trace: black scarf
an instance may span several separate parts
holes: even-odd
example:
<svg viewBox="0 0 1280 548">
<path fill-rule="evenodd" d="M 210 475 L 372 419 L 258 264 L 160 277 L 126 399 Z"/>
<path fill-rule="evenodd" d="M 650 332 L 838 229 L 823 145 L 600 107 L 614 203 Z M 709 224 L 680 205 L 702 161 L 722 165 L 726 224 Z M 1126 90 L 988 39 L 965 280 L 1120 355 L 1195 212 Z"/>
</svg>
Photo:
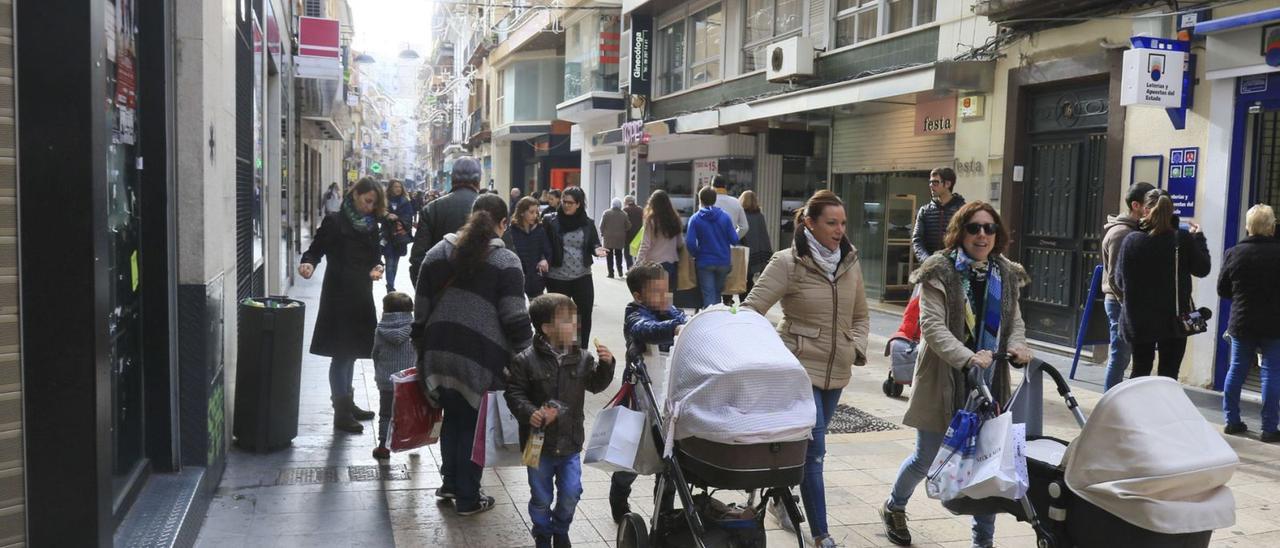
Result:
<svg viewBox="0 0 1280 548">
<path fill-rule="evenodd" d="M 576 215 L 567 215 L 562 208 L 558 209 L 556 218 L 558 222 L 560 234 L 565 234 L 581 228 L 590 223 L 590 219 L 586 215 L 584 207 L 580 204 Z"/>
</svg>

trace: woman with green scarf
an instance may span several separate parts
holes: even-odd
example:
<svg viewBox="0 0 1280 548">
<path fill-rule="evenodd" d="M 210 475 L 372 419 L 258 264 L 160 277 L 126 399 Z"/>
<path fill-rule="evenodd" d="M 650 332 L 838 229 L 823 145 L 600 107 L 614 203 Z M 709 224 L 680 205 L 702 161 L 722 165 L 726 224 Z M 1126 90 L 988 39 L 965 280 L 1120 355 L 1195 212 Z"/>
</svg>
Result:
<svg viewBox="0 0 1280 548">
<path fill-rule="evenodd" d="M 321 259 L 328 258 L 328 266 L 324 276 L 320 304 L 310 347 L 310 353 L 332 358 L 329 374 L 335 429 L 351 433 L 361 433 L 364 427 L 356 420 L 371 420 L 375 413 L 354 406 L 352 384 L 355 360 L 370 358 L 377 321 L 372 292 L 372 282 L 382 278 L 384 267 L 382 263 L 380 219 L 385 215 L 386 200 L 382 187 L 370 177 L 358 181 L 344 198 L 339 211 L 325 216 L 309 248 L 303 255 L 298 271 L 303 278 L 310 279 Z"/>
<path fill-rule="evenodd" d="M 966 403 L 964 370 L 968 367 L 980 367 L 998 402 L 1008 402 L 1010 387 L 1008 363 L 995 364 L 995 356 L 1007 352 L 1015 363 L 1028 363 L 1032 356 L 1026 345 L 1024 325 L 1019 308 L 1019 290 L 1030 281 L 1022 266 L 1003 257 L 1009 238 L 997 211 L 985 202 L 971 202 L 962 207 L 950 221 L 945 238 L 945 249 L 930 256 L 912 276 L 912 282 L 920 284 L 920 323 L 922 338 L 912 396 L 903 423 L 918 429 L 915 451 L 903 462 L 890 496 L 881 510 L 888 538 L 897 545 L 911 545 L 911 536 L 906 523 L 905 505 L 919 483 L 925 478 L 939 450 L 953 414 Z M 974 547 L 992 547 L 995 515 L 975 516 L 972 537 Z"/>
</svg>

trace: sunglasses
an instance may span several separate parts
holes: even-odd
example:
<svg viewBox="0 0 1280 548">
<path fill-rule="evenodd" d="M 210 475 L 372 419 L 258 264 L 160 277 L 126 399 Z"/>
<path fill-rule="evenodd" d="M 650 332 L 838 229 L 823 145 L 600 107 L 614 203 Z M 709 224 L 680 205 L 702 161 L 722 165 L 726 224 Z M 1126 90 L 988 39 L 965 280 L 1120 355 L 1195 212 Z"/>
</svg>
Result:
<svg viewBox="0 0 1280 548">
<path fill-rule="evenodd" d="M 988 235 L 995 235 L 1000 225 L 993 223 L 968 223 L 963 226 L 966 232 L 971 235 L 977 235 L 981 231 Z"/>
</svg>

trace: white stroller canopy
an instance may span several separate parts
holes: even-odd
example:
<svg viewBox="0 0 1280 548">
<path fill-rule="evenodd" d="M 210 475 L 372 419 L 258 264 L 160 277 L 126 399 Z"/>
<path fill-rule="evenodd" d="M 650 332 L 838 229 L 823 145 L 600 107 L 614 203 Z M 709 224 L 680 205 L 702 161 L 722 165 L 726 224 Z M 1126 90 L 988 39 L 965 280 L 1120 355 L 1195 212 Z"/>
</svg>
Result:
<svg viewBox="0 0 1280 548">
<path fill-rule="evenodd" d="M 817 419 L 811 382 L 802 365 L 785 346 L 768 320 L 754 311 L 743 309 L 734 312 L 724 306 L 716 306 L 697 314 L 682 330 L 671 355 L 667 402 L 674 433 L 667 442 L 693 437 L 720 443 L 739 445 L 807 440 Z"/>
<path fill-rule="evenodd" d="M 1079 436 L 1067 449 L 1065 478 L 1069 487 L 1086 500 L 1138 527 L 1161 533 L 1178 534 L 1219 529 L 1235 524 L 1235 500 L 1227 484 L 1239 462 L 1237 455 L 1211 424 L 1203 418 L 1176 381 L 1162 377 L 1144 377 L 1121 383 L 1108 392 L 1098 403 Z"/>
</svg>

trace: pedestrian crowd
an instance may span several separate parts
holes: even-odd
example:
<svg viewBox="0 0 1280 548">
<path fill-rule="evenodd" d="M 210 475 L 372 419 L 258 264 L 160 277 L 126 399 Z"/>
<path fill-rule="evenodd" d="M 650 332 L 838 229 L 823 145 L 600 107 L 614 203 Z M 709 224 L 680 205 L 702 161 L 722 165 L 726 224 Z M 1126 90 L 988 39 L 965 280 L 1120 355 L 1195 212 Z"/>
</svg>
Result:
<svg viewBox="0 0 1280 548">
<path fill-rule="evenodd" d="M 480 191 L 481 169 L 476 159 L 455 159 L 448 194 L 407 193 L 402 183 L 361 179 L 344 194 L 333 184 L 320 203 L 325 216 L 298 270 L 309 279 L 322 259 L 329 260 L 310 352 L 329 357 L 335 429 L 358 433 L 374 413 L 356 407 L 352 397 L 353 363 L 358 359 L 373 358 L 380 395 L 377 459 L 388 459 L 387 430 L 392 408 L 391 374 L 416 367 L 422 388 L 444 412 L 440 443 L 442 485 L 435 494 L 464 517 L 493 508 L 496 501 L 481 490 L 482 467 L 471 460 L 485 395 L 498 390 L 519 425 L 519 444 L 542 444 L 528 472 L 530 521 L 537 546 L 569 546 L 568 531 L 580 498 L 586 393 L 607 391 L 619 369 L 623 384 L 637 383 L 635 366 L 649 347 L 668 351 L 688 318 L 670 295 L 680 286 L 682 254 L 692 260 L 702 309 L 733 300 L 725 291 L 735 245 L 747 247 L 747 288 L 738 296 L 741 307 L 763 314 L 780 304 L 779 338 L 809 374 L 816 415 L 799 490 L 814 546 L 836 546 L 828 525 L 823 466 L 826 432 L 855 367 L 866 364 L 870 323 L 860 255 L 849 239 L 845 203 L 833 192 L 819 189 L 796 213 L 794 240 L 775 253 L 755 192 L 729 197 L 723 175 L 696 193 L 699 207 L 685 223 L 664 190 L 655 190 L 641 208 L 633 195 L 613 200 L 597 222 L 588 217 L 585 192 L 579 187 L 505 196 Z M 1011 237 L 994 206 L 955 194 L 956 173 L 949 167 L 930 172 L 930 201 L 917 211 L 911 242 L 919 266 L 910 277 L 916 289 L 903 324 L 918 326 L 914 389 L 903 423 L 916 429 L 915 449 L 903 462 L 880 510 L 887 536 L 898 545 L 912 543 L 905 507 L 942 447 L 949 422 L 966 401 L 966 370 L 979 370 L 999 401 L 1007 401 L 1011 390 L 1009 366 L 1031 361 L 1020 304 L 1021 290 L 1031 281 L 1024 267 L 1006 257 Z M 1191 299 L 1191 277 L 1205 277 L 1211 268 L 1205 237 L 1196 224 L 1179 222 L 1168 193 L 1140 182 L 1125 195 L 1128 211 L 1107 221 L 1102 244 L 1103 290 L 1111 340 L 1106 389 L 1120 382 L 1132 356 L 1134 377 L 1157 373 L 1176 378 L 1187 341 L 1203 324 Z M 1262 420 L 1263 441 L 1276 441 L 1280 346 L 1280 295 L 1269 288 L 1268 278 L 1280 269 L 1280 248 L 1271 207 L 1256 206 L 1247 213 L 1248 236 L 1226 254 L 1218 286 L 1219 295 L 1236 303 L 1228 329 L 1233 353 L 1224 404 L 1228 434 L 1246 430 L 1238 409 L 1244 373 L 1260 352 L 1266 396 Z M 633 299 L 623 310 L 625 350 L 622 365 L 608 348 L 591 339 L 595 292 L 591 265 L 604 257 L 609 278 L 624 278 Z M 609 500 L 614 520 L 624 519 L 635 474 L 617 472 L 612 475 Z M 974 517 L 973 545 L 992 546 L 994 515 Z M 408 253 L 412 293 L 395 291 L 396 263 Z M 371 284 L 386 277 L 382 319 L 376 318 Z M 675 491 L 654 493 L 669 507 Z"/>
</svg>

